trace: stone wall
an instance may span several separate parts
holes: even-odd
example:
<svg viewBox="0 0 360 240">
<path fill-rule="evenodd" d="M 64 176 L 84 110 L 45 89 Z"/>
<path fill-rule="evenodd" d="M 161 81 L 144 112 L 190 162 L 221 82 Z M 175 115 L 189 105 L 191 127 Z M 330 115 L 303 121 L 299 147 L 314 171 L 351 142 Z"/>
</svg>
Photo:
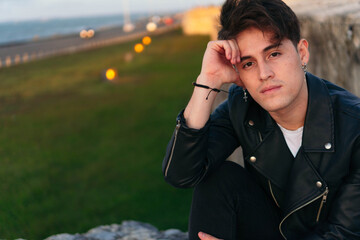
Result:
<svg viewBox="0 0 360 240">
<path fill-rule="evenodd" d="M 360 1 L 356 0 L 338 0 L 316 1 L 303 0 L 302 2 L 293 1 L 289 4 L 298 15 L 301 23 L 302 36 L 308 40 L 310 45 L 310 52 L 309 71 L 320 77 L 324 78 L 335 83 L 360 96 Z"/>
<path fill-rule="evenodd" d="M 335 83 L 360 96 L 360 0 L 284 0 L 295 12 L 300 20 L 302 28 L 302 36 L 308 40 L 310 44 L 310 61 L 308 67 L 309 71 L 320 77 L 324 78 Z M 211 36 L 211 39 L 216 39 L 219 24 L 218 19 L 220 12 L 220 7 L 211 7 L 207 8 L 199 8 L 193 9 L 185 13 L 182 25 L 185 34 L 207 34 Z"/>
</svg>

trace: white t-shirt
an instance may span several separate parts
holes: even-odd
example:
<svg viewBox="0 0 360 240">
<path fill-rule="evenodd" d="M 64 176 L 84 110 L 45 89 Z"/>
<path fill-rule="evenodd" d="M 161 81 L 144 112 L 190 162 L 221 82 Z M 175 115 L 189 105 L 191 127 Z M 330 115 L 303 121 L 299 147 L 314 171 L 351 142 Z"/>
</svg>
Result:
<svg viewBox="0 0 360 240">
<path fill-rule="evenodd" d="M 294 157 L 295 157 L 302 143 L 303 127 L 301 127 L 296 130 L 289 130 L 284 128 L 278 124 L 283 134 L 286 141 L 287 145 L 291 152 Z"/>
</svg>

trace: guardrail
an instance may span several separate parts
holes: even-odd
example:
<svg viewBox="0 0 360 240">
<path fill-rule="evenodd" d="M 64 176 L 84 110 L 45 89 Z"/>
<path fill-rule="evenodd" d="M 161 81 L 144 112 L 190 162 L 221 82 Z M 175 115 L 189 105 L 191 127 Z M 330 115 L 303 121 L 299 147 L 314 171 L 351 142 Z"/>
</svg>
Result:
<svg viewBox="0 0 360 240">
<path fill-rule="evenodd" d="M 83 44 L 75 46 L 71 46 L 64 48 L 45 51 L 41 50 L 32 52 L 25 52 L 21 54 L 9 55 L 2 59 L 0 56 L 0 69 L 6 67 L 10 67 L 16 65 L 50 57 L 60 55 L 64 55 L 93 49 L 116 44 L 122 43 L 134 40 L 141 38 L 147 35 L 159 35 L 168 32 L 173 31 L 180 28 L 181 24 L 179 23 L 174 23 L 173 25 L 160 27 L 153 32 L 143 31 L 122 36 L 112 37 L 114 38 L 104 39 L 98 40 L 94 39 L 90 42 L 84 42 Z"/>
</svg>

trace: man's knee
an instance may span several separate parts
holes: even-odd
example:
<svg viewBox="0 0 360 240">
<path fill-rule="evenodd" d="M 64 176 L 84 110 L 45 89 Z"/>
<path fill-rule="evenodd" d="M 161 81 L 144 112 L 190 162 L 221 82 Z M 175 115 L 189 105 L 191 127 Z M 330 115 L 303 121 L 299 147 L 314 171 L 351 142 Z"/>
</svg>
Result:
<svg viewBox="0 0 360 240">
<path fill-rule="evenodd" d="M 218 194 L 225 193 L 223 194 L 234 193 L 233 189 L 243 182 L 243 178 L 247 176 L 248 174 L 245 169 L 241 166 L 233 162 L 229 161 L 225 161 L 217 170 L 208 174 L 195 188 L 195 193 L 208 195 L 209 194 L 214 194 L 214 193 Z"/>
</svg>

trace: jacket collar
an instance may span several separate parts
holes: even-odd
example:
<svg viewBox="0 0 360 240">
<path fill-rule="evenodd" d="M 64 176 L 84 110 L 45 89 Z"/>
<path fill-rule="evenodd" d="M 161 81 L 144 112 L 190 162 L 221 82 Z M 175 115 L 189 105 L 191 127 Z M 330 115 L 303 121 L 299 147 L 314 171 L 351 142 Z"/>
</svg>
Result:
<svg viewBox="0 0 360 240">
<path fill-rule="evenodd" d="M 331 98 L 324 81 L 310 73 L 306 73 L 307 84 L 308 88 L 308 103 L 304 125 L 302 145 L 305 152 L 334 152 L 335 148 L 334 133 L 334 118 Z M 250 103 L 253 106 L 249 106 L 246 116 L 246 119 L 259 119 L 256 124 L 258 129 L 263 132 L 270 132 L 277 128 L 276 123 L 271 117 L 269 113 L 264 110 L 251 98 Z M 260 119 L 265 120 L 263 124 Z M 259 109 L 256 111 L 253 109 Z"/>
<path fill-rule="evenodd" d="M 308 97 L 309 95 L 307 111 L 305 120 L 302 145 L 305 152 L 334 152 L 335 148 L 334 137 L 334 121 L 332 105 L 329 93 L 324 81 L 313 75 L 309 73 L 306 73 L 306 76 L 308 88 Z"/>
<path fill-rule="evenodd" d="M 246 122 L 253 120 L 254 127 L 247 126 L 250 128 L 255 128 L 263 133 L 264 138 L 254 147 L 249 146 L 252 151 L 246 151 L 245 159 L 249 160 L 252 155 L 261 160 L 255 163 L 251 163 L 259 172 L 283 190 L 287 184 L 287 181 L 294 158 L 288 149 L 281 131 L 274 120 L 271 118 L 270 114 L 260 107 L 256 102 L 251 99 L 246 116 Z M 307 111 L 304 126 L 302 146 L 303 153 L 320 152 L 334 152 L 334 123 L 331 99 L 324 81 L 309 73 L 306 74 L 309 97 Z M 319 160 L 316 154 L 309 156 L 308 162 L 312 162 L 316 165 Z M 262 162 L 261 159 L 268 159 Z M 281 171 L 277 170 L 281 166 Z"/>
</svg>

